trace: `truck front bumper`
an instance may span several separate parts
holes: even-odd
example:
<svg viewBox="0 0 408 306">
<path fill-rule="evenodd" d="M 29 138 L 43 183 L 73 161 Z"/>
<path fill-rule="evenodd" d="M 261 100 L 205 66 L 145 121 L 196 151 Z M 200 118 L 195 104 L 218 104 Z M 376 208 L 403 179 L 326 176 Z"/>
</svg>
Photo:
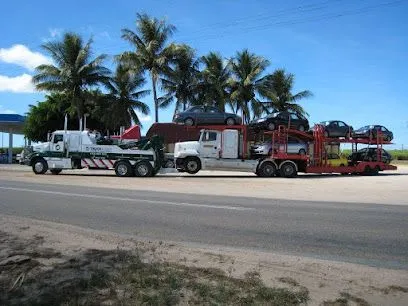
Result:
<svg viewBox="0 0 408 306">
<path fill-rule="evenodd" d="M 184 170 L 184 158 L 176 158 L 176 169 Z"/>
</svg>

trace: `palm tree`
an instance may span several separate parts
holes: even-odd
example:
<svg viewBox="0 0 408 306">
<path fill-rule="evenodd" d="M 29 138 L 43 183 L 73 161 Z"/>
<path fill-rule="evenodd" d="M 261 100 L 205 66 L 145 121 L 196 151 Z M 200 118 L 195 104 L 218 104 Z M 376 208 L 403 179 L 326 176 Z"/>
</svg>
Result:
<svg viewBox="0 0 408 306">
<path fill-rule="evenodd" d="M 85 92 L 91 87 L 102 83 L 104 84 L 108 83 L 110 71 L 101 64 L 107 56 L 101 54 L 92 60 L 91 46 L 92 42 L 91 38 L 85 45 L 79 35 L 72 33 L 66 33 L 63 37 L 62 41 L 48 42 L 42 46 L 50 55 L 56 65 L 41 65 L 36 68 L 36 74 L 32 79 L 38 90 L 43 90 L 53 92 L 58 92 L 67 94 L 70 98 L 72 108 L 77 115 L 79 119 L 83 117 L 85 104 Z"/>
<path fill-rule="evenodd" d="M 141 122 L 136 111 L 137 110 L 146 116 L 150 112 L 149 107 L 144 102 L 140 101 L 141 98 L 149 94 L 151 90 L 140 90 L 146 82 L 142 71 L 138 71 L 130 70 L 119 64 L 116 69 L 115 75 L 111 79 L 110 83 L 107 85 L 109 92 L 105 97 L 110 101 L 110 105 L 108 109 L 108 117 L 112 120 L 109 125 L 118 130 L 119 126 L 131 127 L 132 121 L 136 124 L 141 125 Z"/>
<path fill-rule="evenodd" d="M 267 77 L 262 75 L 269 64 L 267 60 L 260 56 L 253 54 L 246 49 L 241 52 L 237 52 L 236 56 L 231 60 L 231 68 L 233 76 L 230 82 L 231 88 L 231 93 L 232 107 L 235 112 L 242 110 L 244 122 L 248 123 L 251 119 L 251 111 L 255 116 L 260 114 L 261 109 L 260 102 L 257 98 L 257 94 L 264 94 L 267 89 L 265 83 Z"/>
<path fill-rule="evenodd" d="M 263 92 L 263 96 L 269 98 L 269 102 L 262 103 L 264 109 L 268 114 L 272 111 L 291 111 L 303 116 L 308 115 L 306 111 L 297 102 L 304 98 L 308 98 L 313 96 L 312 92 L 308 90 L 301 91 L 295 94 L 292 94 L 294 83 L 294 74 L 286 73 L 284 69 L 278 69 L 272 74 L 267 76 L 267 86 L 270 90 Z"/>
<path fill-rule="evenodd" d="M 199 60 L 195 57 L 195 53 L 193 49 L 186 45 L 181 45 L 174 59 L 174 62 L 161 80 L 162 88 L 167 94 L 164 99 L 170 100 L 176 98 L 175 114 L 180 108 L 184 111 L 189 103 L 195 103 L 197 99 L 197 91 L 199 68 Z"/>
<path fill-rule="evenodd" d="M 229 103 L 230 99 L 229 82 L 231 73 L 230 70 L 230 62 L 223 59 L 220 54 L 211 52 L 207 55 L 201 57 L 201 61 L 204 65 L 204 67 L 200 74 L 200 81 L 198 85 L 199 90 L 198 103 L 212 105 L 217 107 L 222 110 L 225 110 L 225 106 Z"/>
<path fill-rule="evenodd" d="M 122 38 L 130 42 L 135 47 L 135 51 L 131 51 L 125 52 L 119 56 L 120 60 L 128 65 L 138 67 L 145 71 L 149 72 L 152 83 L 155 113 L 155 122 L 159 121 L 158 111 L 159 107 L 165 107 L 168 105 L 157 97 L 157 91 L 156 89 L 159 78 L 162 75 L 168 70 L 169 64 L 174 55 L 176 47 L 175 44 L 168 44 L 168 40 L 175 31 L 175 27 L 171 24 L 167 24 L 165 20 L 160 20 L 150 17 L 146 14 L 137 14 L 136 27 L 136 33 L 128 29 L 122 29 Z"/>
</svg>

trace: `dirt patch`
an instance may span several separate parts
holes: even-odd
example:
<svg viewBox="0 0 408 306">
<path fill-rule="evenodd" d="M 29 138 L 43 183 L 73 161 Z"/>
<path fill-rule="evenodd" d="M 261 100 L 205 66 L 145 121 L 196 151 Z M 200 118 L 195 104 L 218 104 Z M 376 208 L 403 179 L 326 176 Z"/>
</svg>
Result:
<svg viewBox="0 0 408 306">
<path fill-rule="evenodd" d="M 228 277 L 221 269 L 191 267 L 174 263 L 161 262 L 144 255 L 147 250 L 137 249 L 132 251 L 119 249 L 113 250 L 97 250 L 93 249 L 78 253 L 75 257 L 64 256 L 57 252 L 51 253 L 33 240 L 25 240 L 0 231 L 2 255 L 6 258 L 1 262 L 0 289 L 0 304 L 5 305 L 142 305 L 189 305 L 193 304 L 208 305 L 266 304 L 271 305 L 298 305 L 305 304 L 309 298 L 308 290 L 304 287 L 299 290 L 292 290 L 284 288 L 273 288 L 265 286 L 259 275 L 248 274 L 244 279 Z M 49 259 L 53 256 L 61 262 L 41 263 L 38 259 L 45 258 Z M 26 249 L 32 250 L 27 254 Z"/>
<path fill-rule="evenodd" d="M 41 299 L 49 304 L 61 304 L 62 300 L 54 301 L 61 296 L 67 304 L 120 304 L 123 300 L 135 305 L 135 298 L 148 304 L 211 304 L 240 304 L 251 303 L 284 305 L 283 301 L 290 301 L 288 305 L 296 305 L 308 299 L 307 305 L 358 305 L 356 301 L 364 301 L 372 305 L 405 305 L 408 298 L 408 271 L 375 268 L 358 265 L 239 249 L 144 240 L 137 239 L 133 236 L 125 236 L 56 223 L 2 215 L 0 213 L 0 262 L 11 257 L 10 264 L 0 266 L 0 295 L 8 302 L 0 301 L 0 304 L 35 304 Z M 75 292 L 75 296 L 68 296 L 67 292 Z"/>
</svg>

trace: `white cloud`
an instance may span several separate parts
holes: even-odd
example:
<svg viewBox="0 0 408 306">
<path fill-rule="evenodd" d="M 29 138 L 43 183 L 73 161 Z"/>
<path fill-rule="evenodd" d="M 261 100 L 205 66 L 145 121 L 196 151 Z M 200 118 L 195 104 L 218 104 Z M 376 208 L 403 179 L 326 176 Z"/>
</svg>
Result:
<svg viewBox="0 0 408 306">
<path fill-rule="evenodd" d="M 14 77 L 10 77 L 2 75 L 0 75 L 0 92 L 4 92 L 4 91 L 8 92 L 21 93 L 31 93 L 35 92 L 35 89 L 33 84 L 32 83 L 32 76 L 24 73 L 22 75 Z"/>
<path fill-rule="evenodd" d="M 137 111 L 136 112 L 136 113 L 141 123 L 142 122 L 147 122 L 152 121 L 152 119 L 150 115 L 145 115 Z"/>
<path fill-rule="evenodd" d="M 17 112 L 16 111 L 4 108 L 1 104 L 0 107 L 0 114 L 17 114 Z"/>
<path fill-rule="evenodd" d="M 17 44 L 8 49 L 4 48 L 0 48 L 0 61 L 7 63 L 14 64 L 18 65 L 27 69 L 31 71 L 33 70 L 38 66 L 42 64 L 51 64 L 51 60 L 49 58 L 38 52 L 34 52 L 29 49 L 25 46 L 20 44 Z"/>
</svg>

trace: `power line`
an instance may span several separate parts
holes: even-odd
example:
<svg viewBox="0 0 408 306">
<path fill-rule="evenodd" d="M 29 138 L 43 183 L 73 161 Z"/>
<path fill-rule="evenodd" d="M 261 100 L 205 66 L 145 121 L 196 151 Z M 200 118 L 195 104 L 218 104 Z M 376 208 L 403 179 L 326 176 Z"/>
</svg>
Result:
<svg viewBox="0 0 408 306">
<path fill-rule="evenodd" d="M 301 13 L 320 10 L 329 7 L 325 4 L 342 1 L 340 0 L 329 0 L 313 4 L 298 6 L 279 10 L 272 14 L 267 14 L 263 13 L 237 19 L 232 22 L 227 23 L 223 22 L 219 22 L 210 24 L 200 28 L 200 29 L 191 33 L 194 34 L 208 30 L 218 29 L 221 27 L 229 27 L 241 24 L 245 22 L 256 21 L 264 20 L 282 16 L 289 12 L 289 14 L 297 13 Z"/>
<path fill-rule="evenodd" d="M 307 19 L 286 20 L 254 26 L 239 28 L 239 30 L 250 32 L 258 30 L 264 30 L 268 29 L 273 26 L 278 25 L 291 25 L 307 23 L 311 22 L 327 20 L 339 18 L 347 16 L 362 14 L 382 7 L 388 7 L 397 5 L 401 4 L 407 0 L 397 0 L 399 1 L 394 1 L 383 3 L 376 5 L 366 6 L 358 9 L 350 10 L 343 11 L 339 13 L 326 14 L 318 16 L 306 18 Z M 232 34 L 227 32 L 221 33 L 217 33 L 206 35 L 202 35 L 188 40 L 188 41 L 205 40 L 224 37 L 229 34 Z"/>
</svg>

